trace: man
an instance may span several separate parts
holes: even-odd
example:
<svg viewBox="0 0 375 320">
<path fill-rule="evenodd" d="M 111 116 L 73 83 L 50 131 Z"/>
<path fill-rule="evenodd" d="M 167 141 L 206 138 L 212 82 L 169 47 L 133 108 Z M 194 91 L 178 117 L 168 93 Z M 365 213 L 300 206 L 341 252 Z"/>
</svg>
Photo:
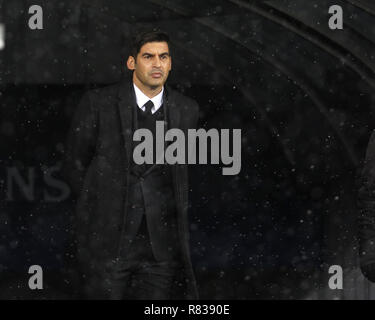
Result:
<svg viewBox="0 0 375 320">
<path fill-rule="evenodd" d="M 65 169 L 71 187 L 78 196 L 77 209 L 77 254 L 81 269 L 85 297 L 91 298 L 126 299 L 197 299 L 197 290 L 190 258 L 187 210 L 188 206 L 188 186 L 186 165 L 155 164 L 155 156 L 153 164 L 137 165 L 133 158 L 133 150 L 139 142 L 133 142 L 133 132 L 139 128 L 146 128 L 155 134 L 155 121 L 165 121 L 166 130 L 179 127 L 186 134 L 188 128 L 195 128 L 198 120 L 198 104 L 165 85 L 172 65 L 168 37 L 165 33 L 152 31 L 136 36 L 127 63 L 127 68 L 132 71 L 132 78 L 115 85 L 90 91 L 84 95 L 74 117 L 67 145 Z"/>
</svg>

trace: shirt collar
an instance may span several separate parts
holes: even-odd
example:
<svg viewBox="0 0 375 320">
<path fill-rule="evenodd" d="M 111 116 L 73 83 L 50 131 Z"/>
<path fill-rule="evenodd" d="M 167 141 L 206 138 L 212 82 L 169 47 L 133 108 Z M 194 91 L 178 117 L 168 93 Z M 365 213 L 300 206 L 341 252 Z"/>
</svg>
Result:
<svg viewBox="0 0 375 320">
<path fill-rule="evenodd" d="M 150 100 L 153 102 L 154 106 L 151 110 L 152 113 L 155 113 L 161 106 L 163 102 L 163 98 L 164 86 L 162 88 L 161 92 L 152 98 L 151 99 L 147 96 L 136 86 L 134 82 L 133 81 L 134 91 L 135 89 L 136 100 L 138 107 L 142 109 L 142 111 L 146 111 L 145 110 L 144 104 Z"/>
</svg>

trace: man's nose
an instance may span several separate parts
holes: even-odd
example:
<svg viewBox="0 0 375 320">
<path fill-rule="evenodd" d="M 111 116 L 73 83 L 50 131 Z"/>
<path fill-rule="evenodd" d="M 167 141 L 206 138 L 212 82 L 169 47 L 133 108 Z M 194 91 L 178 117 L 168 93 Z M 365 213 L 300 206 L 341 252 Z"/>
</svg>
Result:
<svg viewBox="0 0 375 320">
<path fill-rule="evenodd" d="M 154 66 L 156 67 L 160 67 L 161 65 L 161 61 L 159 57 L 157 55 L 154 60 Z"/>
</svg>

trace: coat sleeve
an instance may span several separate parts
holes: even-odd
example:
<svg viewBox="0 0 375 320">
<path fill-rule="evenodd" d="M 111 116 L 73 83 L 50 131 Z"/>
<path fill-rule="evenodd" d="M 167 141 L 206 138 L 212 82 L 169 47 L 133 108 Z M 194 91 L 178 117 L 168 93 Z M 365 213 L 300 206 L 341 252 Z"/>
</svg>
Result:
<svg viewBox="0 0 375 320">
<path fill-rule="evenodd" d="M 375 130 L 371 135 L 362 169 L 358 177 L 358 203 L 357 201 L 358 209 L 358 229 L 360 264 L 363 272 L 371 281 L 375 281 Z"/>
<path fill-rule="evenodd" d="M 96 147 L 98 123 L 97 122 L 97 114 L 92 105 L 92 100 L 88 91 L 82 98 L 73 117 L 69 132 L 66 140 L 66 144 L 63 167 L 63 174 L 75 196 L 78 197 L 81 191 L 86 172 L 94 156 Z"/>
</svg>

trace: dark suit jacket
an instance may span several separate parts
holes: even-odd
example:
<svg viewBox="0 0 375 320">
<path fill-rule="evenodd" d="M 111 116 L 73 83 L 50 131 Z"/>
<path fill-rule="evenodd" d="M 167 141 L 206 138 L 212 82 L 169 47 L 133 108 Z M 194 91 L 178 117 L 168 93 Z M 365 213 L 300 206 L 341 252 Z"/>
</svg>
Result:
<svg viewBox="0 0 375 320">
<path fill-rule="evenodd" d="M 67 144 L 65 162 L 63 170 L 70 186 L 77 197 L 76 220 L 77 256 L 84 281 L 84 290 L 90 297 L 95 291 L 95 297 L 104 298 L 109 297 L 110 283 L 110 273 L 117 260 L 119 251 L 119 242 L 123 226 L 128 193 L 129 165 L 131 161 L 133 132 L 132 123 L 134 108 L 136 103 L 134 90 L 131 81 L 124 81 L 117 84 L 90 91 L 84 95 L 74 116 Z M 188 216 L 188 184 L 187 165 L 172 165 L 173 186 L 177 209 L 178 229 L 184 267 L 184 281 L 188 299 L 197 299 L 197 289 L 190 258 Z M 199 113 L 198 104 L 193 100 L 165 86 L 164 97 L 164 110 L 167 114 L 168 128 L 180 128 L 186 133 L 187 129 L 196 127 Z"/>
</svg>

